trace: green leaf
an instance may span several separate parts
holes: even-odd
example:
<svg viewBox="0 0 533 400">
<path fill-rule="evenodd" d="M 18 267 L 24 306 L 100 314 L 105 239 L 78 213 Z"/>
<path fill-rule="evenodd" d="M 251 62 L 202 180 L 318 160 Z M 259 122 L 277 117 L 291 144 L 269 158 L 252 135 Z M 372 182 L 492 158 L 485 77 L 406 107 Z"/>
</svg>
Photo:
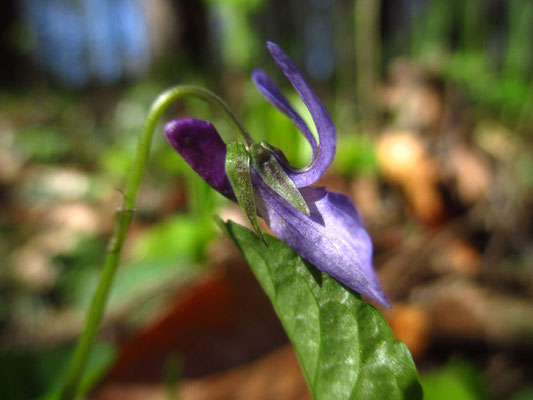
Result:
<svg viewBox="0 0 533 400">
<path fill-rule="evenodd" d="M 252 164 L 268 186 L 269 186 L 277 193 L 288 201 L 288 202 L 301 211 L 309 215 L 310 211 L 304 199 L 292 181 L 283 170 L 273 155 L 259 144 L 255 143 L 250 148 Z"/>
<path fill-rule="evenodd" d="M 372 306 L 361 299 L 360 295 L 339 283 L 304 260 L 283 242 L 265 234 L 268 247 L 261 244 L 255 235 L 247 229 L 230 221 L 226 223 L 218 219 L 218 223 L 244 255 L 256 277 L 270 299 L 294 347 L 310 390 L 315 399 L 422 399 L 422 392 L 413 360 L 407 348 L 402 342 L 396 341 L 390 328 L 382 315 Z"/>
<path fill-rule="evenodd" d="M 258 235 L 263 239 L 262 233 L 259 226 L 256 209 L 253 189 L 250 172 L 250 157 L 244 145 L 238 142 L 232 142 L 227 145 L 227 149 L 225 166 L 227 175 L 231 183 L 238 203 L 250 223 Z"/>
</svg>

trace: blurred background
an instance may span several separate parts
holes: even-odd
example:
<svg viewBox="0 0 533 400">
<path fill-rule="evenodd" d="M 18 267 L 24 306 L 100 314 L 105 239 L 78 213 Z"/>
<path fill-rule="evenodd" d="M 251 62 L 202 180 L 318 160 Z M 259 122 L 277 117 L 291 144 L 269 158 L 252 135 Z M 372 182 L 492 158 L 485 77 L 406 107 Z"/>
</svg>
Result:
<svg viewBox="0 0 533 400">
<path fill-rule="evenodd" d="M 427 399 L 533 399 L 533 0 L 137 0 L 6 0 L 0 4 L 0 399 L 37 398 L 59 386 L 99 275 L 107 243 L 143 120 L 152 101 L 164 88 L 181 83 L 200 84 L 217 93 L 231 105 L 256 140 L 265 140 L 282 149 L 294 165 L 305 166 L 311 151 L 290 121 L 262 98 L 251 83 L 250 71 L 258 66 L 267 70 L 309 122 L 307 111 L 270 58 L 264 44 L 267 39 L 278 43 L 290 54 L 329 109 L 338 129 L 339 142 L 335 163 L 320 183 L 353 198 L 375 243 L 375 266 L 394 309 L 383 310 L 397 337 L 407 343 L 418 365 Z M 240 210 L 205 185 L 167 144 L 160 128 L 157 132 L 130 233 L 104 322 L 83 383 L 87 396 L 97 399 L 309 399 L 309 395 L 289 343 L 267 300 L 236 249 L 215 227 L 214 214 L 244 223 Z M 165 119 L 192 116 L 213 121 L 225 138 L 231 140 L 231 129 L 204 103 L 188 100 L 172 106 Z"/>
</svg>

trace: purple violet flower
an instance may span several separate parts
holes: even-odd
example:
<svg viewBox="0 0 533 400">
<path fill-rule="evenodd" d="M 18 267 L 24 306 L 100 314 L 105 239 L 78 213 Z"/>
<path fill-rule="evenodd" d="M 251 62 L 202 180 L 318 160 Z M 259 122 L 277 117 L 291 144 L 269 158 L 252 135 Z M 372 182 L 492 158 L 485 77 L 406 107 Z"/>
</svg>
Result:
<svg viewBox="0 0 533 400">
<path fill-rule="evenodd" d="M 252 74 L 253 81 L 264 97 L 292 120 L 307 139 L 313 151 L 313 159 L 307 168 L 299 170 L 292 168 L 279 150 L 271 148 L 287 175 L 299 190 L 310 211 L 309 215 L 298 209 L 266 183 L 255 169 L 251 167 L 251 178 L 256 198 L 257 212 L 266 222 L 275 234 L 305 259 L 322 271 L 327 273 L 350 288 L 377 301 L 386 306 L 390 305 L 377 279 L 372 262 L 373 245 L 356 209 L 347 196 L 326 191 L 324 187 L 311 186 L 322 176 L 333 161 L 336 148 L 336 130 L 327 110 L 306 82 L 294 64 L 278 45 L 267 41 L 267 47 L 278 66 L 286 76 L 309 110 L 317 129 L 319 140 L 319 146 L 306 124 L 263 70 L 255 70 Z M 170 121 L 164 129 L 169 142 L 201 177 L 215 189 L 232 200 L 236 200 L 234 192 L 225 170 L 226 146 L 211 123 L 191 118 Z"/>
</svg>

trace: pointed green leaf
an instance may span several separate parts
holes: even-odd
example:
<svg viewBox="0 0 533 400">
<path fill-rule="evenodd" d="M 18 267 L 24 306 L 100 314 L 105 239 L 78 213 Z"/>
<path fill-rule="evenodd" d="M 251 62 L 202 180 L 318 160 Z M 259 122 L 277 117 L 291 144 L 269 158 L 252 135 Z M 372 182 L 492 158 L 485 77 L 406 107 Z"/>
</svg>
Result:
<svg viewBox="0 0 533 400">
<path fill-rule="evenodd" d="M 283 170 L 273 154 L 259 144 L 255 143 L 250 146 L 251 159 L 253 167 L 257 170 L 267 185 L 271 187 L 274 191 L 287 200 L 288 202 L 301 211 L 309 215 L 310 211 L 305 201 L 299 191 L 291 180 Z"/>
<path fill-rule="evenodd" d="M 232 142 L 227 145 L 226 162 L 225 160 L 226 173 L 230 181 L 239 205 L 243 211 L 246 217 L 260 238 L 264 241 L 259 225 L 256 209 L 253 189 L 250 172 L 250 157 L 244 145 L 238 142 Z"/>
<path fill-rule="evenodd" d="M 390 328 L 381 313 L 371 305 L 364 302 L 358 294 L 339 283 L 304 260 L 283 242 L 265 234 L 268 247 L 262 245 L 251 231 L 230 221 L 225 223 L 218 219 L 219 224 L 244 255 L 258 280 L 270 299 L 294 347 L 312 395 L 316 400 L 371 399 L 422 399 L 422 393 L 414 363 L 408 349 L 402 342 L 396 341 Z"/>
</svg>

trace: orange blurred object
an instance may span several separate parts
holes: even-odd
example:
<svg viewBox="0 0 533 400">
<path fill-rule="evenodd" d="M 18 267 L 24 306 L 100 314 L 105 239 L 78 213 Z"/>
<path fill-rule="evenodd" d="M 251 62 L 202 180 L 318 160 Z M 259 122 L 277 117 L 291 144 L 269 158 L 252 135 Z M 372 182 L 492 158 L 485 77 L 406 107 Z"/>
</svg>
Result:
<svg viewBox="0 0 533 400">
<path fill-rule="evenodd" d="M 408 131 L 395 131 L 386 133 L 378 140 L 377 147 L 378 160 L 384 178 L 391 183 L 399 186 L 405 195 L 414 214 L 422 222 L 430 225 L 441 221 L 444 213 L 444 205 L 440 194 L 437 188 L 438 178 L 438 165 L 428 154 L 422 141 L 415 133 Z"/>
<path fill-rule="evenodd" d="M 421 357 L 429 344 L 431 336 L 431 321 L 427 313 L 419 306 L 407 304 L 395 305 L 393 309 L 389 310 L 386 315 L 390 325 L 395 335 L 396 339 L 400 340 L 405 343 L 411 352 L 414 358 Z"/>
</svg>

